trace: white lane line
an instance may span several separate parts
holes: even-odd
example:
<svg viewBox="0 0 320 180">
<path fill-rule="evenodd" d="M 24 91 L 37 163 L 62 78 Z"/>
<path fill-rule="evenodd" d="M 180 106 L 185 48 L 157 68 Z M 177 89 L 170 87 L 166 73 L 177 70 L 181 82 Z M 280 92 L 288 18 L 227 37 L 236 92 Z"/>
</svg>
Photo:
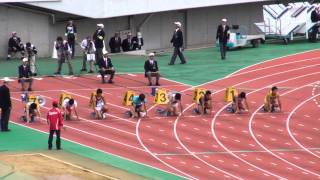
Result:
<svg viewBox="0 0 320 180">
<path fill-rule="evenodd" d="M 295 112 L 301 107 L 309 101 L 319 96 L 320 96 L 320 94 L 316 94 L 318 95 L 315 95 L 302 102 L 297 106 L 293 109 L 287 118 L 286 123 L 287 130 L 291 138 L 298 146 L 302 148 L 309 153 L 318 158 L 320 158 L 320 156 L 314 153 L 301 144 L 295 137 L 292 132 L 290 126 L 290 121 L 292 118 L 294 112 Z M 310 141 L 312 139 L 311 137 Z"/>
<path fill-rule="evenodd" d="M 67 129 L 71 129 L 82 133 L 85 134 L 95 137 L 108 141 L 118 144 L 128 147 L 138 150 L 145 152 L 145 150 L 138 147 L 127 144 L 116 140 L 112 139 L 96 134 L 88 132 L 84 130 L 79 129 L 69 125 L 65 125 L 63 126 L 67 128 Z M 12 97 L 10 98 L 14 100 L 15 100 L 19 102 L 20 102 L 20 100 L 16 98 Z M 41 120 L 45 122 L 47 122 L 47 120 L 45 118 L 41 117 Z M 41 107 L 44 109 L 50 110 L 49 109 L 51 108 L 45 107 Z"/>
<path fill-rule="evenodd" d="M 297 168 L 303 170 L 312 174 L 319 177 L 320 175 L 316 173 L 310 171 L 295 164 L 279 156 L 271 151 L 262 144 L 258 139 L 253 132 L 252 124 L 255 114 L 264 106 L 262 105 L 253 113 L 252 114 L 249 121 L 249 127 L 250 133 L 252 137 L 256 142 L 261 147 L 265 150 L 269 152 L 272 155 L 280 160 Z M 300 87 L 299 87 L 295 89 L 288 91 L 280 95 L 282 96 L 296 91 L 305 87 L 307 86 L 305 85 Z M 312 74 L 308 74 L 301 76 L 300 76 L 286 80 L 285 82 L 290 80 L 295 79 L 302 77 L 306 77 L 318 73 L 310 73 Z M 277 82 L 279 83 L 274 83 L 273 85 L 281 83 L 284 83 L 282 82 Z M 310 84 L 314 84 L 314 81 L 313 83 Z"/>
<path fill-rule="evenodd" d="M 215 135 L 216 131 L 215 132 L 214 127 L 217 117 L 229 104 L 227 104 L 218 111 L 215 115 L 212 121 L 211 128 L 212 133 L 214 138 L 218 143 L 218 144 L 235 157 L 249 165 L 258 169 L 264 172 L 272 175 L 278 178 L 282 179 L 284 178 L 280 176 L 268 171 L 257 166 L 245 160 L 233 153 L 225 146 L 224 145 L 218 138 L 216 134 Z M 270 86 L 271 85 L 278 84 L 293 80 L 309 76 L 313 75 L 320 74 L 320 72 L 315 72 L 317 73 L 312 73 L 288 79 L 274 83 L 259 89 L 263 89 Z M 257 92 L 258 90 L 254 91 L 249 93 Z M 300 68 L 296 69 L 299 70 Z M 251 129 L 250 132 L 251 134 Z M 310 84 L 312 84 L 311 82 Z M 255 141 L 257 141 L 256 139 Z"/>
</svg>

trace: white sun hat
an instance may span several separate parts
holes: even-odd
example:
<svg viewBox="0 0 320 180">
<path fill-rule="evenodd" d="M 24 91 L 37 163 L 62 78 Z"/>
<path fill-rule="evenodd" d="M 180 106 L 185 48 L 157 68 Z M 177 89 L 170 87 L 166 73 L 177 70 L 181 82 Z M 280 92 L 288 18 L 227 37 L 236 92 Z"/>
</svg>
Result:
<svg viewBox="0 0 320 180">
<path fill-rule="evenodd" d="M 105 28 L 103 27 L 105 26 L 101 23 L 96 25 L 98 26 L 97 27 Z"/>
<path fill-rule="evenodd" d="M 174 22 L 174 24 L 180 27 L 181 27 L 182 23 L 181 25 L 181 22 Z"/>
</svg>

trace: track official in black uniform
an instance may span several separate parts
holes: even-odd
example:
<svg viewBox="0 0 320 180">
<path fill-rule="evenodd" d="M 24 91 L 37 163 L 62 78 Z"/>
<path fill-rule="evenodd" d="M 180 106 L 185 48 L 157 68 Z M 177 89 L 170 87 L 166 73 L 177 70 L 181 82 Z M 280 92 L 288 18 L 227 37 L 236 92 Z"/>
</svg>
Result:
<svg viewBox="0 0 320 180">
<path fill-rule="evenodd" d="M 71 56 L 72 60 L 74 58 L 75 50 L 75 44 L 77 37 L 77 29 L 75 25 L 72 20 L 70 20 L 67 25 L 65 31 L 65 35 L 67 36 L 67 40 L 72 51 Z"/>
<path fill-rule="evenodd" d="M 103 54 L 103 49 L 105 49 L 104 44 L 105 33 L 103 29 L 104 27 L 104 25 L 102 24 L 97 24 L 97 29 L 94 34 L 93 36 L 93 40 L 95 45 L 96 50 L 95 54 L 96 52 L 95 58 L 98 60 L 102 58 Z"/>
<path fill-rule="evenodd" d="M 98 65 L 100 69 L 99 71 L 101 75 L 102 81 L 102 83 L 105 83 L 105 75 L 110 75 L 110 77 L 108 81 L 109 84 L 113 83 L 113 79 L 115 74 L 115 69 L 112 63 L 111 59 L 108 55 L 108 53 L 105 49 L 103 53 L 103 58 L 98 60 Z"/>
<path fill-rule="evenodd" d="M 179 56 L 181 63 L 179 64 L 185 64 L 186 62 L 185 58 L 182 52 L 183 48 L 183 34 L 181 30 L 181 23 L 179 22 L 174 22 L 174 23 L 176 26 L 176 28 L 173 34 L 171 41 L 172 44 L 173 42 L 174 50 L 170 63 L 167 65 L 174 65 L 175 61 L 177 56 Z"/>
<path fill-rule="evenodd" d="M 1 120 L 1 131 L 4 132 L 10 131 L 10 129 L 8 129 L 8 124 L 10 116 L 11 108 L 12 107 L 11 102 L 10 91 L 8 87 L 7 88 L 8 82 L 6 79 L 1 87 L 0 85 L 0 101 L 1 117 L 0 122 Z"/>
<path fill-rule="evenodd" d="M 220 51 L 221 55 L 221 59 L 224 60 L 226 57 L 227 43 L 230 37 L 230 33 L 229 31 L 230 29 L 228 25 L 227 24 L 227 19 L 223 19 L 222 18 L 221 23 L 218 27 L 216 36 L 216 40 L 219 40 Z"/>
<path fill-rule="evenodd" d="M 160 86 L 159 81 L 160 77 L 159 70 L 157 62 L 154 58 L 155 54 L 154 53 L 150 53 L 149 55 L 149 59 L 147 61 L 146 60 L 144 65 L 145 73 L 145 77 L 147 77 L 149 82 L 149 86 L 152 86 L 152 77 L 155 77 L 156 79 L 156 84 L 154 85 L 159 86 Z"/>
</svg>

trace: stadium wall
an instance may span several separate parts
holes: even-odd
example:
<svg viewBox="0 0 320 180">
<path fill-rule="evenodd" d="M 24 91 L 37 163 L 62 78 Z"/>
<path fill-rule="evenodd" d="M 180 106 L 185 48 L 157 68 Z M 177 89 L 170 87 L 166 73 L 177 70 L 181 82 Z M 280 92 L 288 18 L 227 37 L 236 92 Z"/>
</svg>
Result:
<svg viewBox="0 0 320 180">
<path fill-rule="evenodd" d="M 219 6 L 184 10 L 154 13 L 146 23 L 141 28 L 145 42 L 144 49 L 148 50 L 167 49 L 171 48 L 170 40 L 173 32 L 174 26 L 171 22 L 180 21 L 183 23 L 183 29 L 185 34 L 186 48 L 195 47 L 213 46 L 215 42 L 216 29 L 221 19 L 225 17 L 229 19 L 229 24 L 239 24 L 247 26 L 250 34 L 255 34 L 257 33 L 253 23 L 262 21 L 262 3 L 247 3 L 247 4 Z M 67 22 L 68 16 L 63 14 L 58 17 L 64 20 L 52 24 L 49 15 L 31 12 L 27 10 L 12 8 L 0 5 L 0 56 L 5 58 L 7 51 L 7 46 L 8 38 L 12 31 L 17 31 L 23 42 L 30 41 L 38 47 L 39 51 L 39 56 L 46 57 L 51 56 L 53 46 L 53 42 L 58 35 L 64 35 L 64 29 Z M 105 19 L 95 19 L 83 18 L 75 21 L 78 28 L 78 42 L 80 43 L 82 39 L 88 35 L 92 35 L 95 29 L 97 23 L 104 23 L 107 40 L 106 38 L 106 46 L 108 44 L 109 38 L 113 36 L 114 32 L 118 31 L 131 29 L 135 33 L 137 26 L 145 19 L 147 15 L 128 16 Z M 77 45 L 77 54 L 80 55 L 80 47 Z"/>
</svg>

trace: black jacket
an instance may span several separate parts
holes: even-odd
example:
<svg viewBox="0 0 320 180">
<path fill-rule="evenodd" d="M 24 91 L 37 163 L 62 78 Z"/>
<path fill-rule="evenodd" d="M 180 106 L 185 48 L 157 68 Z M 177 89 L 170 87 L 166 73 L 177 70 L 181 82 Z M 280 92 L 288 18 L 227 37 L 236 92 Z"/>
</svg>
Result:
<svg viewBox="0 0 320 180">
<path fill-rule="evenodd" d="M 30 71 L 30 66 L 27 65 L 25 69 L 23 66 L 24 65 L 20 65 L 18 69 L 19 71 L 19 78 L 30 78 L 32 74 L 31 69 Z"/>
<path fill-rule="evenodd" d="M 217 30 L 216 39 L 220 41 L 218 42 L 222 42 L 225 43 L 229 40 L 230 34 L 228 32 L 230 29 L 228 25 L 225 26 L 225 30 L 223 32 L 223 26 L 221 25 L 219 25 Z"/>
<path fill-rule="evenodd" d="M 67 34 L 68 41 L 73 40 L 75 40 L 75 34 L 77 33 L 77 29 L 75 25 L 73 24 L 74 25 L 70 25 L 68 24 L 65 29 L 65 33 Z"/>
<path fill-rule="evenodd" d="M 117 40 L 116 41 L 115 37 L 112 37 L 111 39 L 110 37 L 109 46 L 111 50 L 111 53 L 117 53 L 121 51 L 120 46 L 121 48 L 121 39 L 119 36 Z"/>
<path fill-rule="evenodd" d="M 93 40 L 96 48 L 103 48 L 104 46 L 103 42 L 105 37 L 105 33 L 103 29 L 99 30 L 101 31 L 97 30 L 96 30 L 93 36 Z M 100 39 L 97 37 L 100 36 L 104 38 Z"/>
<path fill-rule="evenodd" d="M 160 69 L 158 69 L 158 65 L 156 60 L 155 59 L 152 65 L 148 59 L 147 62 L 146 60 L 144 66 L 145 72 L 156 72 Z"/>
<path fill-rule="evenodd" d="M 109 69 L 113 67 L 113 65 L 111 60 L 108 56 L 107 60 L 107 64 L 104 58 L 103 58 L 98 61 L 98 65 L 100 69 L 101 68 Z"/>
<path fill-rule="evenodd" d="M 130 38 L 130 42 L 131 41 L 130 43 L 128 38 L 127 38 L 123 40 L 122 43 L 122 48 L 124 52 L 129 51 L 133 50 L 132 49 L 132 42 Z"/>
<path fill-rule="evenodd" d="M 2 109 L 6 109 L 11 108 L 11 103 L 10 92 L 9 88 L 5 85 L 1 85 L 3 86 L 0 86 L 0 108 Z"/>
<path fill-rule="evenodd" d="M 11 37 L 10 39 L 9 37 L 8 45 L 11 49 L 12 48 L 14 47 L 19 50 L 22 48 L 21 45 L 21 39 L 18 37 Z"/>
<path fill-rule="evenodd" d="M 173 46 L 177 48 L 181 48 L 183 45 L 183 34 L 180 28 L 178 31 L 174 31 L 173 36 L 171 40 L 171 43 L 173 43 Z"/>
<path fill-rule="evenodd" d="M 136 35 L 135 37 L 133 37 L 131 41 L 132 41 L 133 46 L 133 50 L 140 49 L 141 49 L 141 48 L 144 44 L 143 38 L 140 38 L 141 45 L 139 45 L 139 39 Z"/>
<path fill-rule="evenodd" d="M 311 20 L 314 24 L 315 23 L 320 20 L 320 16 L 317 12 L 316 10 L 313 10 L 311 14 Z"/>
</svg>

